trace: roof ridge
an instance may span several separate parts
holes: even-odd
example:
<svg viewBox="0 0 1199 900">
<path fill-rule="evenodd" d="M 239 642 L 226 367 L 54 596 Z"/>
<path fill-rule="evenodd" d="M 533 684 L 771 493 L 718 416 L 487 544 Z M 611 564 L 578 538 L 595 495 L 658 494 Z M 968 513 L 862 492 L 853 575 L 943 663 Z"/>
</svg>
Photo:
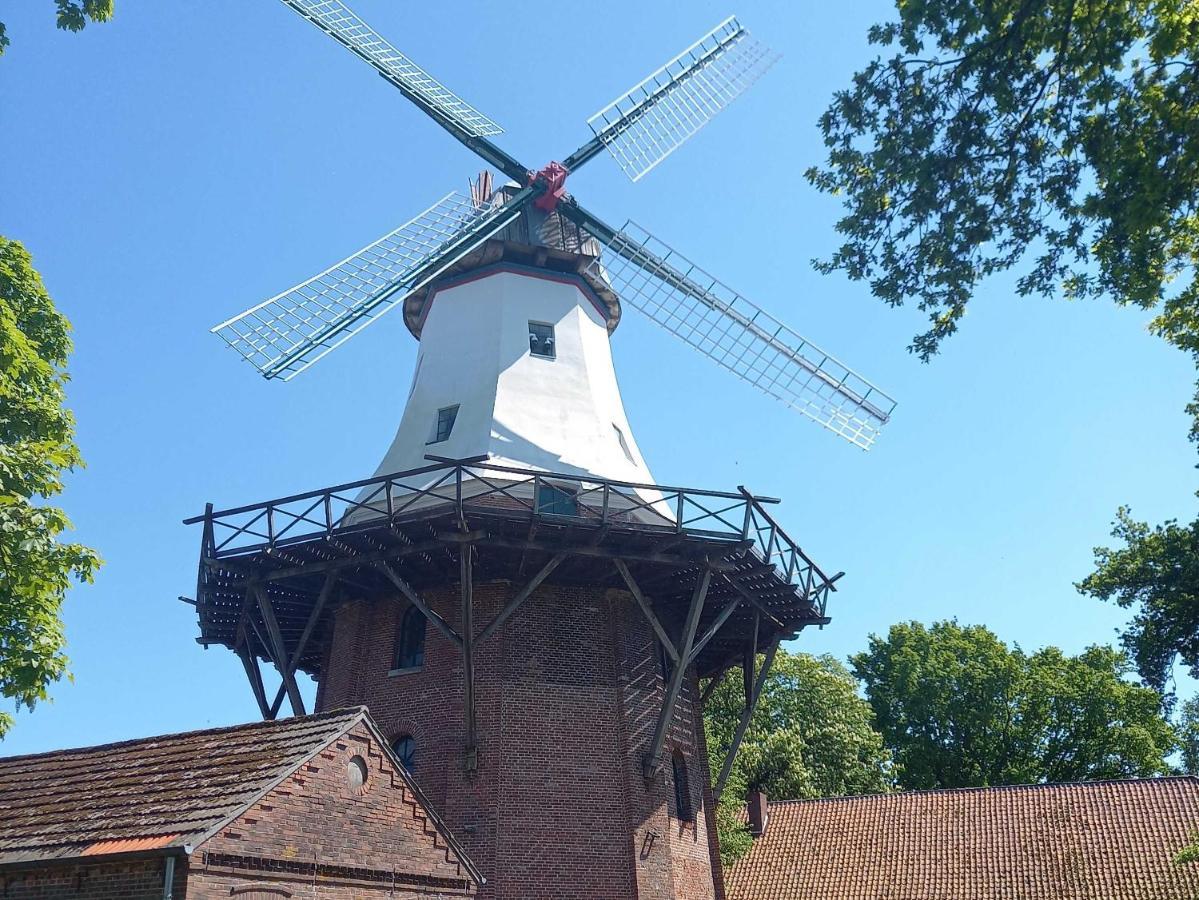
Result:
<svg viewBox="0 0 1199 900">
<path fill-rule="evenodd" d="M 894 798 L 915 796 L 1032 790 L 1041 790 L 1057 788 L 1089 788 L 1115 784 L 1154 784 L 1166 782 L 1190 782 L 1199 784 L 1199 775 L 1175 775 L 1102 779 L 1091 781 L 1050 782 L 1035 784 L 1025 784 L 922 789 L 904 791 L 882 792 L 809 798 L 779 799 L 767 799 L 769 806 L 789 804 L 841 802 L 878 798 Z"/>
<path fill-rule="evenodd" d="M 277 719 L 256 721 L 196 730 L 174 732 L 87 746 L 66 748 L 9 756 L 0 755 L 0 766 L 32 759 L 56 756 L 64 756 L 132 747 L 141 744 L 164 742 L 176 738 L 189 738 L 241 731 L 249 731 L 275 727 L 294 726 L 297 721 L 302 721 L 315 723 L 323 720 L 342 719 L 349 720 L 365 711 L 367 707 L 361 705 L 314 713 L 301 717 L 295 716 Z"/>
</svg>

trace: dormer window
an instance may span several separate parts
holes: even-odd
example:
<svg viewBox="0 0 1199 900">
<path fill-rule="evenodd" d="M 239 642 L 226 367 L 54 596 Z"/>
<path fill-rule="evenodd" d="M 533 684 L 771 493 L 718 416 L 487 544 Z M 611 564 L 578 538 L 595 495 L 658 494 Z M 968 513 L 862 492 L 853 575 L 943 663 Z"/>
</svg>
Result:
<svg viewBox="0 0 1199 900">
<path fill-rule="evenodd" d="M 428 443 L 437 443 L 445 441 L 450 437 L 460 405 L 454 405 L 439 409 L 433 427 Z"/>
<path fill-rule="evenodd" d="M 537 357 L 548 359 L 556 359 L 556 349 L 553 325 L 544 323 L 528 322 L 528 337 L 531 355 Z"/>
<path fill-rule="evenodd" d="M 537 514 L 564 515 L 571 516 L 576 515 L 578 511 L 576 493 L 570 489 L 543 482 L 537 487 L 535 501 Z"/>
</svg>

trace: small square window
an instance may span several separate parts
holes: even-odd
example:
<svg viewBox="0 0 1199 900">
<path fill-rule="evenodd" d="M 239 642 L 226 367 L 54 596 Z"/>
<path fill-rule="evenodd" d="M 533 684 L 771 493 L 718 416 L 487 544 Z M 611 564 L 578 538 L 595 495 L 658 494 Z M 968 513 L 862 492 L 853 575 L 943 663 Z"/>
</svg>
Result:
<svg viewBox="0 0 1199 900">
<path fill-rule="evenodd" d="M 554 515 L 577 515 L 577 499 L 574 491 L 549 484 L 543 483 L 538 486 L 536 498 L 536 508 L 538 513 Z"/>
<path fill-rule="evenodd" d="M 554 329 L 553 325 L 543 323 L 529 322 L 529 336 L 530 354 L 542 358 L 555 359 L 555 348 Z"/>
<path fill-rule="evenodd" d="M 452 405 L 438 410 L 437 417 L 434 424 L 433 433 L 428 443 L 439 443 L 448 439 L 452 431 L 460 405 Z"/>
</svg>

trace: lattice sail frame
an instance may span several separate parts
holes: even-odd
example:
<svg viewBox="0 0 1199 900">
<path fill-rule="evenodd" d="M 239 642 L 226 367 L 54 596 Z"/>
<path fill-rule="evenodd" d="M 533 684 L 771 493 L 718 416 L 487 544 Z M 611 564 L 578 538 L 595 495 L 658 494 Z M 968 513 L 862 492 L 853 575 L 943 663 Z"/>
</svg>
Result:
<svg viewBox="0 0 1199 900">
<path fill-rule="evenodd" d="M 359 251 L 313 277 L 210 329 L 221 337 L 266 377 L 289 380 L 375 321 L 518 216 L 519 208 L 479 204 L 453 191 L 408 222 Z M 467 243 L 450 254 L 447 250 L 467 238 Z"/>
<path fill-rule="evenodd" d="M 481 113 L 434 78 L 363 21 L 359 16 L 338 0 L 281 0 L 287 5 L 391 79 L 418 97 L 426 104 L 473 136 L 482 137 L 503 133 L 503 129 L 488 117 Z"/>
<path fill-rule="evenodd" d="M 629 178 L 635 182 L 660 163 L 749 87 L 777 61 L 778 55 L 750 36 L 734 17 L 730 17 L 622 96 L 588 119 L 588 125 Z"/>
<path fill-rule="evenodd" d="M 869 449 L 893 411 L 896 401 L 848 367 L 666 245 L 643 228 L 629 221 L 606 244 L 610 253 L 592 263 L 589 271 L 607 279 L 624 301 L 738 377 L 863 449 Z"/>
</svg>

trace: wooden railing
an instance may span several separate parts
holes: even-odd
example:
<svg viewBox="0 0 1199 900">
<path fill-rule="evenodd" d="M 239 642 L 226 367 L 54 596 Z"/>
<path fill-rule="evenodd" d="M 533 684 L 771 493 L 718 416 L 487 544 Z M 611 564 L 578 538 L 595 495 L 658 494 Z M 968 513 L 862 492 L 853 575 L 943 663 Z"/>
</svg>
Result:
<svg viewBox="0 0 1199 900">
<path fill-rule="evenodd" d="M 464 528 L 468 516 L 479 513 L 501 514 L 506 518 L 576 523 L 735 541 L 752 541 L 751 551 L 761 562 L 771 565 L 781 579 L 801 590 L 824 615 L 825 605 L 839 575 L 828 578 L 764 508 L 779 501 L 773 498 L 756 497 L 743 487 L 732 493 L 600 479 L 594 476 L 546 472 L 491 464 L 484 458 L 463 460 L 440 460 L 413 470 L 356 481 L 240 507 L 214 511 L 210 503 L 202 515 L 186 519 L 185 524 L 204 524 L 203 555 L 209 559 L 238 556 L 310 541 L 315 538 L 377 527 L 381 519 L 397 522 L 451 512 Z"/>
</svg>

